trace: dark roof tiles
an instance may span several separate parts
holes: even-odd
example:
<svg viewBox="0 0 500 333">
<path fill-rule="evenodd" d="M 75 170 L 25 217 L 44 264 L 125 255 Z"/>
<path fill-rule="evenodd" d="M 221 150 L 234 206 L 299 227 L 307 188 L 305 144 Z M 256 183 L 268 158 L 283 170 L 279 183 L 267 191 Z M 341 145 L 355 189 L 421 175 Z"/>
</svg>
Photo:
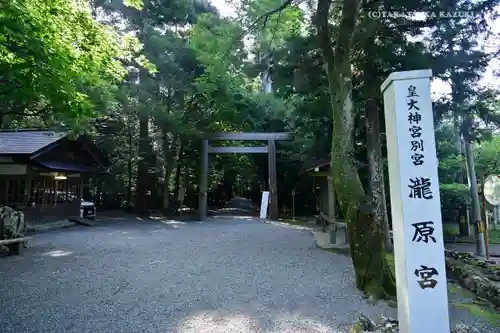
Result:
<svg viewBox="0 0 500 333">
<path fill-rule="evenodd" d="M 13 154 L 32 154 L 66 136 L 66 134 L 49 131 L 39 130 L 22 130 L 18 131 L 0 131 L 0 154 L 8 155 Z"/>
</svg>

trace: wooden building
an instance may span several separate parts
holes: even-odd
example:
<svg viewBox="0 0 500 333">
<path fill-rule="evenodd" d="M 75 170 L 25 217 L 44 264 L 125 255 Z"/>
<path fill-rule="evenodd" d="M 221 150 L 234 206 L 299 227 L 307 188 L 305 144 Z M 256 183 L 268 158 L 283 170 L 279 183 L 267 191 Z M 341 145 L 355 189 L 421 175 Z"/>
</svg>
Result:
<svg viewBox="0 0 500 333">
<path fill-rule="evenodd" d="M 85 199 L 90 193 L 88 182 L 92 175 L 105 172 L 105 162 L 98 149 L 88 137 L 71 138 L 68 134 L 42 130 L 0 130 L 0 205 L 6 205 L 24 212 L 26 220 L 47 220 L 65 218 L 79 213 L 79 206 L 81 199 Z"/>
<path fill-rule="evenodd" d="M 319 219 L 323 222 L 325 227 L 324 230 L 329 229 L 332 237 L 331 242 L 332 244 L 343 245 L 348 243 L 347 234 L 347 225 L 342 220 L 338 204 L 333 187 L 333 178 L 330 169 L 331 162 L 329 157 L 324 159 L 308 162 L 303 169 L 305 173 L 314 178 L 315 193 L 318 201 L 317 205 L 319 212 Z"/>
</svg>

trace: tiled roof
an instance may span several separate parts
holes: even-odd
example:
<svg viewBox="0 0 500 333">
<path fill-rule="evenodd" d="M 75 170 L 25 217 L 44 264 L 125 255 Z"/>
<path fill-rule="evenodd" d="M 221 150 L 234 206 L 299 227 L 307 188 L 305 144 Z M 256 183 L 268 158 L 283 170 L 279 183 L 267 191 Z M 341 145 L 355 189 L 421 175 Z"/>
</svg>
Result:
<svg viewBox="0 0 500 333">
<path fill-rule="evenodd" d="M 66 136 L 66 134 L 43 130 L 18 130 L 16 131 L 0 131 L 0 154 L 32 154 Z"/>
</svg>

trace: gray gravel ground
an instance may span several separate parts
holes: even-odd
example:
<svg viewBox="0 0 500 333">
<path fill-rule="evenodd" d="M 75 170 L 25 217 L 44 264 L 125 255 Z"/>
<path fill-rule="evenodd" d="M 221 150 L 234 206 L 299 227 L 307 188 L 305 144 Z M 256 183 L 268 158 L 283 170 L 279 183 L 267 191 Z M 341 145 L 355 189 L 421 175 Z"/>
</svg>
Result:
<svg viewBox="0 0 500 333">
<path fill-rule="evenodd" d="M 76 227 L 37 235 L 24 255 L 0 258 L 0 333 L 21 332 L 59 333 L 76 332 L 114 333 L 125 332 L 191 333 L 220 332 L 234 333 L 245 332 L 322 332 L 345 333 L 361 311 L 375 319 L 381 314 L 396 315 L 395 310 L 380 303 L 374 306 L 368 304 L 353 285 L 353 272 L 349 258 L 315 248 L 310 233 L 305 230 L 297 230 L 292 227 L 249 220 L 239 220 L 226 218 L 199 223 L 163 223 L 132 220 L 117 222 L 109 222 L 94 228 Z M 453 309 L 454 322 L 458 316 L 468 324 L 472 323 L 483 332 L 488 332 L 483 322 Z"/>
</svg>

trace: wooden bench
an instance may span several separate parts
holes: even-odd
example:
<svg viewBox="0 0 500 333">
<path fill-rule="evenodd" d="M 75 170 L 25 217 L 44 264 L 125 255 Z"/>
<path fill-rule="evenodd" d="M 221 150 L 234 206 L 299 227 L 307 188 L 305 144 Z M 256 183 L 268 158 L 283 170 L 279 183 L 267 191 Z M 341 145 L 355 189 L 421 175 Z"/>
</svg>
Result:
<svg viewBox="0 0 500 333">
<path fill-rule="evenodd" d="M 19 255 L 23 252 L 22 251 L 26 246 L 26 242 L 32 237 L 19 237 L 21 238 L 6 239 L 0 240 L 0 245 L 4 245 L 9 248 L 9 253 L 13 253 L 14 254 Z"/>
</svg>

